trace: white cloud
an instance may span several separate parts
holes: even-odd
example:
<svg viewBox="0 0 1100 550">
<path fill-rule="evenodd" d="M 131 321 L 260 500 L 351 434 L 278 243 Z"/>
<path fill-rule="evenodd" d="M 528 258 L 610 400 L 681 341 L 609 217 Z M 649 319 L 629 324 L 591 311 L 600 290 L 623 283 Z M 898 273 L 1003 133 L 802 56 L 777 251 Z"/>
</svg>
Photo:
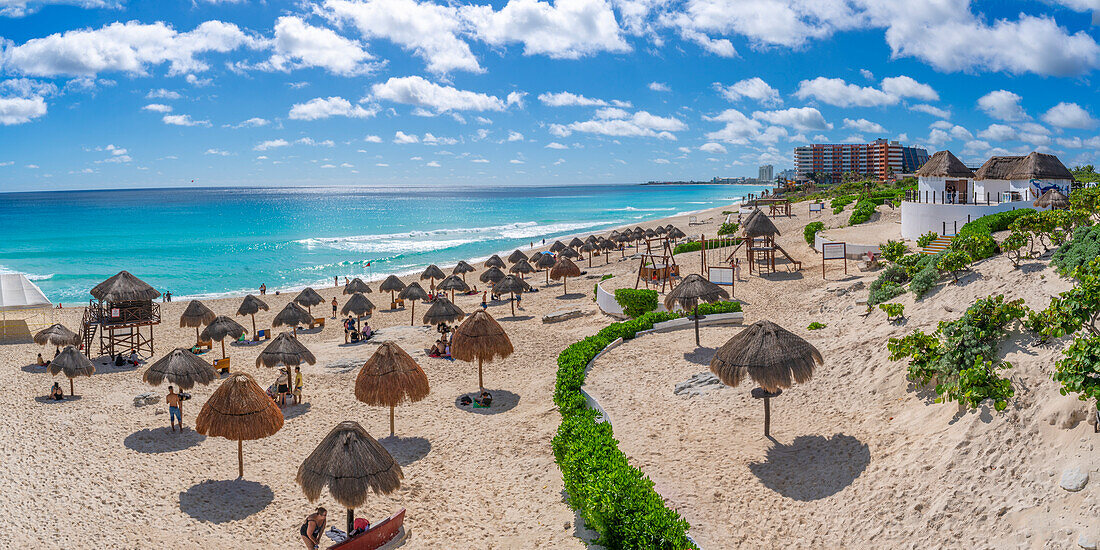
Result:
<svg viewBox="0 0 1100 550">
<path fill-rule="evenodd" d="M 728 109 L 713 117 L 703 117 L 707 120 L 726 123 L 723 129 L 705 134 L 707 139 L 717 140 L 733 144 L 744 145 L 757 138 L 763 126 L 759 121 L 748 117 L 736 109 Z"/>
<path fill-rule="evenodd" d="M 310 137 L 304 137 L 294 141 L 295 145 L 296 144 L 312 146 L 319 146 L 332 147 L 336 144 L 333 141 L 329 139 L 318 141 Z"/>
<path fill-rule="evenodd" d="M 167 63 L 171 76 L 206 71 L 209 65 L 195 57 L 206 52 L 226 52 L 257 43 L 233 24 L 214 20 L 202 23 L 192 31 L 179 33 L 163 22 L 144 24 L 133 21 L 122 23 L 116 22 L 98 29 L 79 29 L 32 39 L 21 45 L 5 48 L 3 55 L 4 67 L 8 71 L 37 76 L 92 76 L 104 72 L 120 72 L 144 76 L 150 67 Z"/>
<path fill-rule="evenodd" d="M 723 97 L 732 102 L 737 101 L 742 98 L 747 98 L 752 99 L 766 106 L 777 106 L 783 103 L 778 91 L 773 88 L 762 79 L 758 77 L 751 78 L 742 80 L 726 88 L 719 83 L 714 83 L 715 89 L 719 91 Z"/>
<path fill-rule="evenodd" d="M 977 103 L 978 107 L 988 115 L 993 118 L 1005 121 L 1017 121 L 1029 118 L 1020 104 L 1021 96 L 1005 90 L 996 90 L 988 93 L 980 98 Z"/>
<path fill-rule="evenodd" d="M 359 105 L 354 105 L 347 99 L 337 96 L 325 98 L 315 98 L 305 103 L 293 105 L 288 114 L 290 119 L 299 120 L 316 120 L 339 116 L 353 118 L 367 118 L 373 116 L 377 113 L 377 109 L 366 109 Z"/>
<path fill-rule="evenodd" d="M 410 76 L 406 77 L 392 77 L 383 83 L 374 84 L 371 89 L 372 98 L 434 110 L 438 113 L 454 110 L 485 111 L 503 111 L 511 104 L 522 103 L 522 96 L 515 92 L 510 93 L 507 102 L 491 95 L 458 89 L 433 83 L 419 76 Z"/>
<path fill-rule="evenodd" d="M 568 147 L 567 146 L 557 142 L 549 142 L 545 147 L 545 148 L 562 150 L 563 149 L 568 149 Z"/>
<path fill-rule="evenodd" d="M 429 1 L 421 2 L 414 0 L 325 0 L 318 10 L 332 21 L 340 23 L 350 23 L 366 38 L 384 38 L 400 46 L 427 61 L 427 69 L 434 73 L 446 73 L 457 70 L 476 72 L 483 71 L 467 43 L 457 37 L 466 27 L 466 23 L 460 16 L 458 8 Z"/>
<path fill-rule="evenodd" d="M 660 158 L 656 158 L 651 161 L 657 164 L 670 164 L 670 162 L 668 159 Z"/>
<path fill-rule="evenodd" d="M 438 167 L 442 166 L 438 162 L 433 160 L 426 163 L 425 166 L 430 167 Z"/>
<path fill-rule="evenodd" d="M 861 132 L 880 134 L 885 134 L 886 130 L 882 125 L 862 118 L 853 120 L 846 117 L 843 121 L 844 128 L 852 129 Z"/>
<path fill-rule="evenodd" d="M 651 91 L 662 92 L 671 92 L 671 88 L 665 83 L 659 82 L 654 81 L 649 84 L 648 87 Z"/>
<path fill-rule="evenodd" d="M 1092 117 L 1087 111 L 1075 103 L 1060 102 L 1045 113 L 1040 117 L 1043 121 L 1053 126 L 1064 128 L 1079 129 L 1089 129 L 1094 128 L 1097 124 L 1097 120 Z"/>
<path fill-rule="evenodd" d="M 22 17 L 36 12 L 40 7 L 48 5 L 70 5 L 88 9 L 99 8 L 105 8 L 118 9 L 122 7 L 121 0 L 0 0 L 0 17 Z"/>
<path fill-rule="evenodd" d="M 873 74 L 870 70 L 864 69 L 860 69 L 859 71 L 861 76 L 866 79 L 870 80 L 874 79 L 874 75 Z"/>
<path fill-rule="evenodd" d="M 160 99 L 177 100 L 182 98 L 182 95 L 177 92 L 168 90 L 163 88 L 150 90 L 145 97 L 148 99 Z"/>
<path fill-rule="evenodd" d="M 524 137 L 523 134 L 515 131 L 510 131 L 506 141 L 510 142 L 523 141 Z"/>
<path fill-rule="evenodd" d="M 827 104 L 842 107 L 858 106 L 863 107 L 871 107 L 897 104 L 900 99 L 896 96 L 872 87 L 862 87 L 855 84 L 850 84 L 839 78 L 832 78 L 818 77 L 812 80 L 802 80 L 794 96 L 804 100 L 812 98 Z"/>
<path fill-rule="evenodd" d="M 559 158 L 552 164 L 556 166 L 559 165 L 560 165 L 566 162 L 565 159 L 561 158 Z"/>
<path fill-rule="evenodd" d="M 490 163 L 490 161 L 486 159 L 482 158 L 475 158 L 470 160 L 473 163 L 486 164 Z"/>
<path fill-rule="evenodd" d="M 929 85 L 919 82 L 910 77 L 902 76 L 884 78 L 881 83 L 881 87 L 882 91 L 895 96 L 904 98 L 909 97 L 927 101 L 939 101 L 939 94 Z"/>
<path fill-rule="evenodd" d="M 662 117 L 653 115 L 646 111 L 639 111 L 632 114 L 622 109 L 610 107 L 597 110 L 596 115 L 593 119 L 586 121 L 578 121 L 567 125 L 553 124 L 550 128 L 551 133 L 559 137 L 565 137 L 574 132 L 579 132 L 621 137 L 656 137 L 673 140 L 677 138 L 671 133 L 687 129 L 687 125 L 675 117 Z"/>
<path fill-rule="evenodd" d="M 731 41 L 727 39 L 716 39 L 711 37 L 704 33 L 692 29 L 684 28 L 680 30 L 681 37 L 685 39 L 696 43 L 706 51 L 721 57 L 732 58 L 737 57 L 737 52 Z"/>
<path fill-rule="evenodd" d="M 380 136 L 374 135 L 367 135 L 364 139 L 365 142 L 372 143 L 382 143 L 382 139 Z"/>
<path fill-rule="evenodd" d="M 757 111 L 752 114 L 753 118 L 773 124 L 790 127 L 800 130 L 830 130 L 834 126 L 825 120 L 822 114 L 815 108 L 807 107 L 789 108 L 784 110 L 764 111 Z"/>
<path fill-rule="evenodd" d="M 173 107 L 168 105 L 162 104 L 158 104 L 154 103 L 145 105 L 142 109 L 143 110 L 161 113 L 169 113 L 173 111 Z"/>
<path fill-rule="evenodd" d="M 978 132 L 977 136 L 985 140 L 1002 141 L 1012 141 L 1018 139 L 1018 133 L 1016 129 L 1010 126 L 994 123 L 984 130 Z"/>
<path fill-rule="evenodd" d="M 419 137 L 414 134 L 407 134 L 401 131 L 396 131 L 394 136 L 393 142 L 397 144 L 413 144 L 419 142 Z"/>
<path fill-rule="evenodd" d="M 25 78 L 14 78 L 0 81 L 0 92 L 9 92 L 19 97 L 29 98 L 34 96 L 45 97 L 56 95 L 59 93 L 56 85 L 50 82 L 36 80 Z"/>
<path fill-rule="evenodd" d="M 486 117 L 482 116 L 477 116 L 476 118 L 475 116 L 475 121 L 483 125 L 489 125 L 494 124 L 492 120 Z"/>
<path fill-rule="evenodd" d="M 552 3 L 533 0 L 510 0 L 497 12 L 489 5 L 467 5 L 460 8 L 461 15 L 473 30 L 474 36 L 492 46 L 501 46 L 513 43 L 523 43 L 525 55 L 545 55 L 552 58 L 574 59 L 603 52 L 622 53 L 631 51 L 631 47 L 623 38 L 610 4 L 604 0 L 556 0 Z"/>
<path fill-rule="evenodd" d="M 422 141 L 424 144 L 431 145 L 453 145 L 459 142 L 456 138 L 440 137 L 435 136 L 431 133 L 425 133 L 424 137 Z"/>
<path fill-rule="evenodd" d="M 253 150 L 258 151 L 266 151 L 270 149 L 285 147 L 290 145 L 290 143 L 284 139 L 276 139 L 272 140 L 267 140 L 260 143 L 253 147 Z"/>
<path fill-rule="evenodd" d="M 204 154 L 208 155 L 223 156 L 229 156 L 232 154 L 227 151 L 215 148 L 211 148 L 206 150 Z"/>
<path fill-rule="evenodd" d="M 349 76 L 368 74 L 378 68 L 378 64 L 372 62 L 373 58 L 358 41 L 348 39 L 327 28 L 309 25 L 296 16 L 284 16 L 279 18 L 274 27 L 274 37 L 271 42 L 273 52 L 272 56 L 257 67 L 264 70 L 285 71 L 298 68 L 313 67 L 323 68 L 333 74 Z"/>
<path fill-rule="evenodd" d="M 165 124 L 181 126 L 210 126 L 210 122 L 207 120 L 193 120 L 188 114 L 184 114 L 180 115 L 164 115 L 162 119 Z"/>
<path fill-rule="evenodd" d="M 940 120 L 931 124 L 929 127 L 947 132 L 951 138 L 961 140 L 967 140 L 972 139 L 973 136 L 971 132 L 964 127 L 959 125 L 955 125 L 945 120 Z"/>
<path fill-rule="evenodd" d="M 512 164 L 524 164 L 525 162 L 523 160 L 519 159 L 511 159 L 509 162 Z"/>
<path fill-rule="evenodd" d="M 600 107 L 612 105 L 619 107 L 624 107 L 628 108 L 633 105 L 628 101 L 612 100 L 609 102 L 603 99 L 589 98 L 582 95 L 562 91 L 557 93 L 542 93 L 537 97 L 539 101 L 546 105 L 554 107 L 572 106 L 591 107 Z"/>
<path fill-rule="evenodd" d="M 862 16 L 847 2 L 806 2 L 790 0 L 688 0 L 685 12 L 665 17 L 668 23 L 680 29 L 693 30 L 697 32 L 745 36 L 754 47 L 773 46 L 800 47 L 810 40 L 825 37 L 838 29 L 855 28 L 865 24 L 867 18 Z"/>
<path fill-rule="evenodd" d="M 934 106 L 926 104 L 917 104 L 908 106 L 910 110 L 921 112 L 940 118 L 950 118 L 950 111 Z"/>
<path fill-rule="evenodd" d="M 255 127 L 260 127 L 265 126 L 271 122 L 263 118 L 258 117 L 254 117 L 243 121 L 236 125 L 230 127 L 238 129 L 240 128 Z"/>
<path fill-rule="evenodd" d="M 708 142 L 699 147 L 699 150 L 702 151 L 714 154 L 723 153 L 721 154 L 727 153 L 727 149 L 719 143 L 712 142 Z"/>
</svg>

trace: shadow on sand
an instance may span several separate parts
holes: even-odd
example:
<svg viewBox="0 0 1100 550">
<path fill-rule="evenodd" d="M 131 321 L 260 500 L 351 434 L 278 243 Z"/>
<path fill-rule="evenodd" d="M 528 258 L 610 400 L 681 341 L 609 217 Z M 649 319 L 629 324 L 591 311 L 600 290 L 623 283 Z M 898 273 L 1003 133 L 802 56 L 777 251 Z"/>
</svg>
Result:
<svg viewBox="0 0 1100 550">
<path fill-rule="evenodd" d="M 568 293 L 561 295 L 555 296 L 555 299 L 560 300 L 571 300 L 583 298 L 587 295 L 581 293 Z"/>
<path fill-rule="evenodd" d="M 155 454 L 180 451 L 199 444 L 207 438 L 188 428 L 181 432 L 170 432 L 168 426 L 159 428 L 149 428 L 137 431 L 127 436 L 124 440 L 124 446 L 139 453 Z"/>
<path fill-rule="evenodd" d="M 257 482 L 240 479 L 232 480 L 208 480 L 195 485 L 179 494 L 180 510 L 198 520 L 219 524 L 244 519 L 264 509 L 274 499 L 274 494 L 270 487 Z"/>
<path fill-rule="evenodd" d="M 400 466 L 406 466 L 421 459 L 429 453 L 432 447 L 430 441 L 423 437 L 414 436 L 410 437 L 392 436 L 377 439 L 378 441 L 394 458 Z"/>
<path fill-rule="evenodd" d="M 683 353 L 684 359 L 690 362 L 708 367 L 717 350 L 716 348 L 702 347 L 698 347 L 692 351 Z"/>
<path fill-rule="evenodd" d="M 840 492 L 861 475 L 869 463 L 870 455 L 868 446 L 854 437 L 843 434 L 835 434 L 831 437 L 817 436 L 799 436 L 790 444 L 777 444 L 768 449 L 765 461 L 758 463 L 750 463 L 749 468 L 765 486 L 788 498 L 800 501 L 818 500 Z"/>
<path fill-rule="evenodd" d="M 48 396 L 39 396 L 34 398 L 35 402 L 39 403 L 48 404 L 60 404 L 71 401 L 78 401 L 83 397 L 80 395 L 71 396 L 66 393 L 63 400 L 56 400 Z"/>
<path fill-rule="evenodd" d="M 517 406 L 520 400 L 520 396 L 510 391 L 494 389 L 486 389 L 492 396 L 491 408 L 474 407 L 473 405 L 464 406 L 460 405 L 460 401 L 463 396 L 468 396 L 472 399 L 476 398 L 480 395 L 480 391 L 472 392 L 463 394 L 455 399 L 455 407 L 461 410 L 475 414 L 488 415 L 498 414 L 509 411 Z"/>
<path fill-rule="evenodd" d="M 308 401 L 300 404 L 289 404 L 293 400 L 289 398 L 287 399 L 288 405 L 282 409 L 284 420 L 289 420 L 303 415 L 307 413 L 311 410 L 311 405 Z"/>
<path fill-rule="evenodd" d="M 534 319 L 534 316 L 528 315 L 521 315 L 517 316 L 513 316 L 499 317 L 495 320 L 502 321 L 525 321 L 529 320 Z"/>
</svg>

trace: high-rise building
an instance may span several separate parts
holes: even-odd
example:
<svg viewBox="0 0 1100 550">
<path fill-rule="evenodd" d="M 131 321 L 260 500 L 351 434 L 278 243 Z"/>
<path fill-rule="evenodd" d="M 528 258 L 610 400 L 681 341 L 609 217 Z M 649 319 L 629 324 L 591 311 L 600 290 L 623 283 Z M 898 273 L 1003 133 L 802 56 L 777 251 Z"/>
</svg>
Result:
<svg viewBox="0 0 1100 550">
<path fill-rule="evenodd" d="M 927 150 L 902 146 L 899 142 L 879 139 L 871 143 L 863 144 L 818 144 L 796 147 L 794 151 L 794 162 L 796 170 L 801 176 L 810 177 L 815 173 L 823 173 L 827 178 L 840 179 L 844 173 L 853 172 L 861 174 L 873 174 L 883 180 L 889 173 L 898 173 L 915 171 L 928 157 Z"/>
<path fill-rule="evenodd" d="M 768 164 L 769 165 L 763 165 L 759 167 L 759 172 L 758 179 L 761 181 L 772 181 L 774 178 L 774 169 L 772 165 Z"/>
</svg>

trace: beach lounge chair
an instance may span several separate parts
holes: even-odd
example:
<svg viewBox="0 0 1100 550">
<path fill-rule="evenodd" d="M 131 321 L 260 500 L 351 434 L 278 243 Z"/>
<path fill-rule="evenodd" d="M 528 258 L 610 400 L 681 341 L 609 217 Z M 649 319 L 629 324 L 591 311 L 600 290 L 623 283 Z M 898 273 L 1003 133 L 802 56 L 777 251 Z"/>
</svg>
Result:
<svg viewBox="0 0 1100 550">
<path fill-rule="evenodd" d="M 403 309 L 405 308 L 404 299 L 396 299 L 395 301 L 391 302 L 391 310 Z"/>
<path fill-rule="evenodd" d="M 200 341 L 195 344 L 194 347 L 202 350 L 208 351 L 212 349 L 212 341 Z"/>
<path fill-rule="evenodd" d="M 312 329 L 316 326 L 318 326 L 318 325 L 323 328 L 325 325 L 325 321 L 326 321 L 324 317 L 320 317 L 322 318 L 314 318 L 312 322 L 310 323 L 309 328 Z"/>
<path fill-rule="evenodd" d="M 222 359 L 215 359 L 213 365 L 214 369 L 219 371 L 224 374 L 229 373 L 230 365 L 230 359 L 231 358 L 227 357 Z"/>
<path fill-rule="evenodd" d="M 270 329 L 260 329 L 256 331 L 254 336 L 253 341 L 269 340 L 271 337 L 271 333 Z"/>
<path fill-rule="evenodd" d="M 397 546 L 405 538 L 406 533 L 403 527 L 403 523 L 406 510 L 402 509 L 393 515 L 360 534 L 343 542 L 330 546 L 328 550 L 378 550 L 384 547 L 389 548 Z"/>
</svg>

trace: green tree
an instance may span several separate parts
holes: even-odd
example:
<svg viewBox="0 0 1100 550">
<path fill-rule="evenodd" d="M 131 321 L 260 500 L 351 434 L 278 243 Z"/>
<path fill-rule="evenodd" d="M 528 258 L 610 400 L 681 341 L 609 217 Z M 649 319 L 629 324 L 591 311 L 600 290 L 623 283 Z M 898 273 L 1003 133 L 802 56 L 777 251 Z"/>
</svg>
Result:
<svg viewBox="0 0 1100 550">
<path fill-rule="evenodd" d="M 1064 395 L 1075 392 L 1080 400 L 1097 399 L 1096 405 L 1100 410 L 1100 336 L 1078 337 L 1063 352 L 1063 358 L 1057 362 L 1052 378 L 1061 384 L 1060 392 Z"/>
<path fill-rule="evenodd" d="M 1017 231 L 1013 231 L 1000 245 L 1001 248 L 1006 254 L 1012 262 L 1015 268 L 1019 267 L 1020 263 L 1024 256 L 1023 248 L 1028 242 L 1027 236 Z"/>
<path fill-rule="evenodd" d="M 936 266 L 940 271 L 946 273 L 951 272 L 955 283 L 958 283 L 958 271 L 964 269 L 969 262 L 969 255 L 964 252 L 957 250 L 948 250 L 939 256 Z"/>
</svg>

